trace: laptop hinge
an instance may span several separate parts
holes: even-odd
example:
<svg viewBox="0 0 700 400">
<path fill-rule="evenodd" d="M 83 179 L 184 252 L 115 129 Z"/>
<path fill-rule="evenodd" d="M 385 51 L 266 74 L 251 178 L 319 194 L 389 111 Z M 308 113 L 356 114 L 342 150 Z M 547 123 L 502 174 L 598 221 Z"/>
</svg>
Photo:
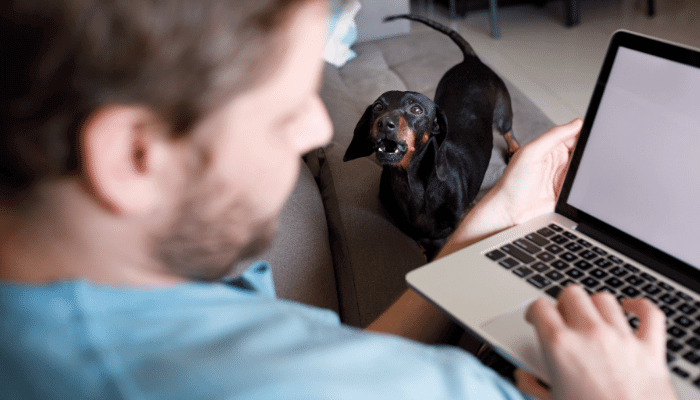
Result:
<svg viewBox="0 0 700 400">
<path fill-rule="evenodd" d="M 677 263 L 660 260 L 645 252 L 636 248 L 626 244 L 601 230 L 584 223 L 579 223 L 575 229 L 580 232 L 592 238 L 617 251 L 640 264 L 645 265 L 670 278 L 689 287 L 696 292 L 700 292 L 700 282 L 698 279 L 697 271 L 691 267 L 685 268 L 673 268 L 672 265 Z"/>
</svg>

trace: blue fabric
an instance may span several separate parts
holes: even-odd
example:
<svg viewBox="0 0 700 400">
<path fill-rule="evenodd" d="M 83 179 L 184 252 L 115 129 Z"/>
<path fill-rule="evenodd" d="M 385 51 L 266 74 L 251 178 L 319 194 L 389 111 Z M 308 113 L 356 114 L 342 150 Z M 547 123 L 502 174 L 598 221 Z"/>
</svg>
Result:
<svg viewBox="0 0 700 400">
<path fill-rule="evenodd" d="M 456 348 L 424 346 L 391 336 L 367 333 L 341 325 L 335 312 L 274 299 L 270 267 L 266 264 L 255 264 L 240 277 L 227 284 L 191 283 L 163 289 L 143 289 L 104 287 L 84 281 L 72 281 L 43 285 L 0 284 L 0 396 L 4 399 L 58 398 L 65 399 L 329 399 L 498 399 L 523 397 L 511 385 L 466 353 Z"/>
</svg>

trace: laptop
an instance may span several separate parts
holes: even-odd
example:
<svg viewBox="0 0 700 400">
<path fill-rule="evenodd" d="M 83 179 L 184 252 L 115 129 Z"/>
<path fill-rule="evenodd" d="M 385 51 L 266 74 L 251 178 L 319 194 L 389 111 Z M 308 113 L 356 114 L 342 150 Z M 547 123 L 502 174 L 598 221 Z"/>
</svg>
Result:
<svg viewBox="0 0 700 400">
<path fill-rule="evenodd" d="M 602 290 L 609 291 L 619 298 L 645 296 L 658 305 L 667 315 L 667 362 L 680 398 L 700 398 L 700 157 L 694 146 L 700 139 L 700 51 L 626 31 L 618 31 L 612 37 L 556 207 L 554 212 L 509 229 L 406 274 L 407 284 L 470 331 L 489 343 L 507 359 L 548 381 L 548 375 L 534 330 L 524 319 L 525 310 L 533 300 L 544 296 L 554 300 L 563 286 L 575 281 L 592 293 Z M 634 327 L 639 321 L 631 316 L 630 323 Z"/>
</svg>

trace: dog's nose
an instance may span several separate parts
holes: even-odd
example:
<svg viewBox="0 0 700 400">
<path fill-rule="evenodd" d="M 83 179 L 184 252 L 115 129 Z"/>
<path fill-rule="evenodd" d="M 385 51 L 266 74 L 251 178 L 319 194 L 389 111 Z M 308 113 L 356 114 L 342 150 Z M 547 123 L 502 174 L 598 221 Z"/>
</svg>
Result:
<svg viewBox="0 0 700 400">
<path fill-rule="evenodd" d="M 390 117 L 386 116 L 381 118 L 377 121 L 377 128 L 381 131 L 382 131 L 386 133 L 391 133 L 395 131 L 396 131 L 397 125 Z"/>
</svg>

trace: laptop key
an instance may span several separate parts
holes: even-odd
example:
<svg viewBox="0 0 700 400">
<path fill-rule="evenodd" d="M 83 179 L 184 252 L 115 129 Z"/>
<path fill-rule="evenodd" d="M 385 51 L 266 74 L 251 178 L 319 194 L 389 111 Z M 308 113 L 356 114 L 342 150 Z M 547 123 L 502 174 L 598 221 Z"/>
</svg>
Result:
<svg viewBox="0 0 700 400">
<path fill-rule="evenodd" d="M 540 289 L 542 289 L 547 286 L 551 284 L 551 281 L 550 281 L 546 278 L 540 275 L 535 275 L 527 279 L 527 282 L 531 283 L 531 284 Z"/>
<path fill-rule="evenodd" d="M 614 277 L 611 277 L 605 281 L 605 283 L 614 288 L 618 288 L 624 284 L 622 281 Z"/>
<path fill-rule="evenodd" d="M 494 261 L 497 261 L 502 258 L 506 256 L 507 255 L 499 250 L 494 250 L 485 254 L 488 258 Z"/>
<path fill-rule="evenodd" d="M 567 238 L 561 235 L 557 235 L 549 239 L 551 240 L 551 241 L 559 245 L 563 245 L 569 241 Z"/>
<path fill-rule="evenodd" d="M 645 272 L 643 272 L 639 275 L 643 278 L 649 281 L 650 282 L 656 282 L 657 279 L 653 276 Z"/>
<path fill-rule="evenodd" d="M 531 256 L 526 253 L 518 248 L 514 245 L 507 244 L 501 247 L 500 249 L 511 256 L 526 264 L 528 264 L 536 260 Z"/>
<path fill-rule="evenodd" d="M 574 262 L 574 266 L 584 271 L 590 269 L 593 265 L 590 263 L 584 260 L 580 260 L 575 263 Z"/>
<path fill-rule="evenodd" d="M 656 286 L 652 284 L 648 284 L 642 288 L 642 290 L 652 296 L 657 294 L 661 292 L 661 289 Z"/>
<path fill-rule="evenodd" d="M 575 255 L 569 252 L 567 252 L 558 256 L 568 262 L 572 262 L 576 260 L 577 258 Z"/>
<path fill-rule="evenodd" d="M 608 255 L 608 259 L 617 264 L 622 264 L 623 262 L 624 261 L 614 255 L 610 255 L 609 257 Z"/>
<path fill-rule="evenodd" d="M 609 272 L 617 277 L 622 277 L 626 275 L 627 275 L 628 272 L 626 270 L 619 266 L 616 266 L 609 270 Z"/>
<path fill-rule="evenodd" d="M 676 304 L 679 300 L 678 298 L 673 296 L 672 294 L 667 293 L 663 295 L 658 298 L 667 304 L 672 305 Z"/>
<path fill-rule="evenodd" d="M 680 338 L 686 335 L 687 333 L 686 331 L 675 326 L 671 326 L 671 327 L 667 329 L 667 333 L 676 338 Z"/>
<path fill-rule="evenodd" d="M 617 293 L 615 290 L 607 286 L 605 286 L 598 289 L 597 292 L 607 292 L 614 295 Z"/>
<path fill-rule="evenodd" d="M 562 232 L 563 230 L 563 228 L 553 223 L 547 226 L 554 231 L 558 232 Z"/>
<path fill-rule="evenodd" d="M 700 387 L 700 377 L 697 378 L 697 379 L 693 381 L 693 383 L 696 387 Z"/>
<path fill-rule="evenodd" d="M 512 258 L 507 258 L 507 259 L 500 261 L 499 264 L 507 269 L 510 269 L 520 264 L 518 261 Z"/>
<path fill-rule="evenodd" d="M 583 246 L 587 248 L 593 247 L 591 246 L 593 245 L 589 242 L 583 239 L 580 239 L 576 242 Z"/>
<path fill-rule="evenodd" d="M 568 285 L 576 282 L 570 279 L 566 279 L 566 280 L 560 283 L 560 284 L 562 287 L 566 287 Z"/>
<path fill-rule="evenodd" d="M 552 298 L 557 299 L 558 296 L 562 289 L 562 287 L 555 285 L 546 290 L 545 293 L 552 297 Z"/>
<path fill-rule="evenodd" d="M 544 276 L 553 281 L 557 281 L 563 279 L 564 277 L 565 276 L 561 273 L 555 270 L 553 270 L 549 272 L 545 274 L 546 275 Z"/>
<path fill-rule="evenodd" d="M 547 237 L 551 236 L 555 234 L 555 231 L 552 230 L 546 227 L 537 230 L 537 233 L 545 237 Z"/>
<path fill-rule="evenodd" d="M 622 266 L 631 272 L 634 273 L 638 273 L 639 271 L 640 270 L 636 267 L 628 263 L 626 264 L 625 264 Z"/>
<path fill-rule="evenodd" d="M 666 344 L 667 349 L 674 352 L 678 352 L 684 348 L 683 344 L 680 343 L 673 339 L 668 339 L 667 342 L 667 346 Z"/>
<path fill-rule="evenodd" d="M 697 308 L 690 305 L 690 304 L 685 303 L 678 306 L 677 309 L 681 312 L 687 315 L 691 315 L 695 313 L 697 310 Z"/>
<path fill-rule="evenodd" d="M 599 281 L 591 277 L 587 277 L 581 281 L 582 284 L 586 286 L 591 288 L 596 286 L 599 285 Z"/>
<path fill-rule="evenodd" d="M 686 345 L 687 344 L 691 347 L 697 350 L 700 350 L 700 341 L 699 339 L 695 337 L 691 337 L 690 339 L 686 341 Z"/>
<path fill-rule="evenodd" d="M 693 325 L 694 323 L 692 320 L 685 316 L 681 315 L 674 320 L 674 322 L 681 326 L 685 328 L 687 328 Z"/>
<path fill-rule="evenodd" d="M 608 273 L 600 269 L 596 269 L 592 271 L 589 274 L 595 278 L 600 279 L 602 279 L 608 275 Z"/>
<path fill-rule="evenodd" d="M 578 239 L 578 236 L 570 232 L 566 231 L 561 234 L 571 240 L 575 240 Z"/>
<path fill-rule="evenodd" d="M 689 352 L 683 355 L 683 358 L 689 362 L 694 365 L 700 364 L 700 356 L 697 352 L 690 351 Z"/>
<path fill-rule="evenodd" d="M 564 246 L 567 250 L 568 250 L 572 252 L 577 252 L 583 250 L 583 247 L 579 244 L 572 242 L 571 242 Z"/>
<path fill-rule="evenodd" d="M 693 300 L 692 297 L 683 292 L 677 290 L 676 295 L 677 296 L 682 299 L 686 301 L 691 301 Z"/>
<path fill-rule="evenodd" d="M 584 277 L 584 273 L 576 269 L 571 269 L 567 271 L 566 274 L 567 275 L 574 279 L 580 279 L 583 275 Z"/>
<path fill-rule="evenodd" d="M 527 267 L 523 266 L 522 266 L 513 270 L 513 273 L 523 278 L 533 273 L 533 271 Z"/>
<path fill-rule="evenodd" d="M 525 236 L 525 238 L 534 243 L 540 246 L 544 246 L 550 243 L 549 240 L 537 233 L 533 232 Z"/>
<path fill-rule="evenodd" d="M 545 262 L 548 262 L 553 260 L 557 258 L 556 257 L 550 253 L 546 252 L 543 252 L 539 254 L 538 253 L 537 258 Z"/>
<path fill-rule="evenodd" d="M 631 286 L 628 286 L 620 292 L 627 296 L 632 298 L 638 296 L 641 292 L 638 290 Z"/>
<path fill-rule="evenodd" d="M 595 253 L 589 250 L 584 250 L 583 252 L 579 253 L 579 256 L 584 259 L 589 261 L 594 259 L 598 256 Z"/>
<path fill-rule="evenodd" d="M 531 254 L 535 254 L 539 252 L 540 252 L 541 248 L 538 246 L 524 239 L 519 239 L 513 242 L 516 246 L 517 246 L 529 253 Z"/>
<path fill-rule="evenodd" d="M 674 287 L 664 282 L 659 282 L 658 285 L 659 286 L 664 289 L 668 291 L 674 291 Z"/>
<path fill-rule="evenodd" d="M 561 271 L 566 269 L 569 268 L 570 265 L 567 263 L 561 260 L 557 260 L 549 264 L 556 269 Z"/>
<path fill-rule="evenodd" d="M 674 366 L 671 371 L 682 378 L 687 378 L 691 375 L 688 372 L 677 366 Z"/>
<path fill-rule="evenodd" d="M 550 267 L 544 263 L 540 261 L 538 261 L 529 266 L 534 270 L 540 273 L 544 272 L 550 269 Z"/>
<path fill-rule="evenodd" d="M 592 250 L 596 253 L 601 256 L 606 256 L 608 253 L 604 250 L 598 247 L 593 247 Z"/>
<path fill-rule="evenodd" d="M 665 305 L 659 305 L 659 307 L 666 316 L 668 318 L 675 314 L 676 312 L 676 311 Z"/>
<path fill-rule="evenodd" d="M 626 277 L 625 281 L 634 286 L 638 286 L 643 283 L 645 283 L 645 281 L 638 277 L 634 276 L 631 276 L 627 278 Z"/>
<path fill-rule="evenodd" d="M 557 254 L 563 251 L 564 249 L 561 247 L 555 244 L 548 245 L 550 246 L 545 247 L 546 250 L 554 254 Z"/>
<path fill-rule="evenodd" d="M 613 265 L 612 262 L 611 262 L 606 259 L 600 258 L 594 262 L 594 264 L 602 268 L 607 268 Z"/>
</svg>

